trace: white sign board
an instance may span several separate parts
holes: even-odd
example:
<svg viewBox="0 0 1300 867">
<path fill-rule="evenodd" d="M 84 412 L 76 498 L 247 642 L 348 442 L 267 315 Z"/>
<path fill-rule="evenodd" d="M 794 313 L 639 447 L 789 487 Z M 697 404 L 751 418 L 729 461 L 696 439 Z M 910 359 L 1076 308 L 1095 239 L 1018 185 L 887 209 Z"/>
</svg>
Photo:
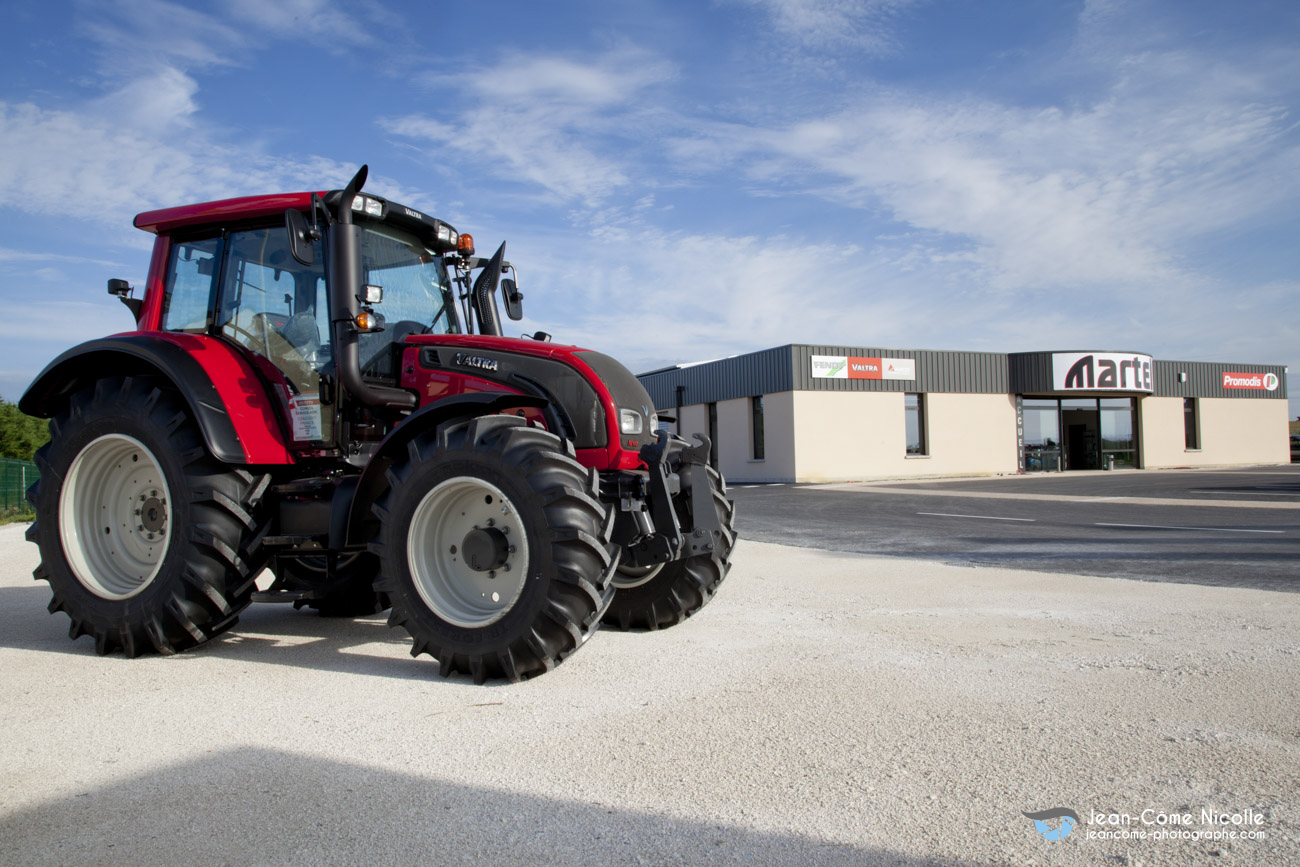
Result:
<svg viewBox="0 0 1300 867">
<path fill-rule="evenodd" d="M 1055 390 L 1090 392 L 1104 391 L 1153 392 L 1153 361 L 1150 356 L 1133 354 L 1092 352 L 1094 353 L 1053 353 L 1052 358 L 1053 375 Z"/>
</svg>

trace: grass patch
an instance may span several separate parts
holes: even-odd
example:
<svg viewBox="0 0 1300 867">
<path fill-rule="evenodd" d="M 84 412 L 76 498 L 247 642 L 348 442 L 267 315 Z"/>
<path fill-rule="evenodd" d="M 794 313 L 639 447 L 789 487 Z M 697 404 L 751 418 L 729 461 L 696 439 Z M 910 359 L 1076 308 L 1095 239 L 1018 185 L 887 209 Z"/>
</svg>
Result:
<svg viewBox="0 0 1300 867">
<path fill-rule="evenodd" d="M 29 522 L 35 520 L 35 514 L 32 510 L 25 508 L 11 508 L 0 510 L 0 525 L 4 525 L 21 522 Z"/>
</svg>

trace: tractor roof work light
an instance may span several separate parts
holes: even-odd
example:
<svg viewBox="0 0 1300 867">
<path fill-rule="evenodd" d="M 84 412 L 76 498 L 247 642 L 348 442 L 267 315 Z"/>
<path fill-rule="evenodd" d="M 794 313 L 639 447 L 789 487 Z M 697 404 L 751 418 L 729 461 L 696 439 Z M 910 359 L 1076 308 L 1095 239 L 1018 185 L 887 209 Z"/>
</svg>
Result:
<svg viewBox="0 0 1300 867">
<path fill-rule="evenodd" d="M 357 195 L 353 200 L 351 206 L 353 211 L 363 212 L 370 216 L 377 217 L 383 217 L 383 203 L 376 199 L 366 196 Z"/>
</svg>

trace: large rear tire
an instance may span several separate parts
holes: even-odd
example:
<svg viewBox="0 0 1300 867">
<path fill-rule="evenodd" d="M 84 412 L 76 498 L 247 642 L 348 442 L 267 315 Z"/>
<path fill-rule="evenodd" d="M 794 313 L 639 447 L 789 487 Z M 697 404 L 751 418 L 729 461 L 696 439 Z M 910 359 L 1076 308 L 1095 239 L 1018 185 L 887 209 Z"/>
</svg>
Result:
<svg viewBox="0 0 1300 867">
<path fill-rule="evenodd" d="M 619 549 L 610 542 L 614 514 L 598 497 L 598 475 L 577 462 L 571 445 L 517 417 L 494 415 L 446 425 L 415 438 L 389 471 L 390 488 L 373 507 L 381 526 L 371 550 L 380 556 L 382 574 L 375 588 L 389 596 L 392 604 L 389 625 L 402 625 L 413 638 L 412 656 L 426 653 L 439 660 L 442 674 L 466 673 L 478 684 L 494 677 L 518 681 L 549 671 L 580 647 L 597 628 L 613 594 L 611 580 Z"/>
<path fill-rule="evenodd" d="M 735 503 L 727 498 L 725 481 L 712 467 L 706 469 L 713 505 L 723 534 L 712 552 L 650 567 L 620 566 L 614 576 L 615 596 L 604 618 L 605 623 L 625 630 L 641 628 L 653 630 L 676 625 L 703 608 L 713 597 L 730 568 L 730 555 L 735 543 L 734 521 Z M 693 522 L 687 522 L 683 532 L 690 532 L 695 528 Z"/>
<path fill-rule="evenodd" d="M 150 651 L 173 653 L 195 646 L 233 625 L 250 599 L 254 581 L 249 562 L 261 559 L 247 549 L 258 528 L 258 502 L 269 480 L 211 459 L 182 398 L 164 382 L 146 378 L 113 376 L 71 396 L 66 410 L 50 422 L 51 441 L 35 454 L 42 476 L 27 494 L 38 515 L 27 536 L 40 547 L 42 562 L 33 575 L 50 583 L 53 594 L 48 610 L 65 612 L 71 619 L 70 638 L 90 634 L 100 655 L 120 649 L 130 658 Z"/>
</svg>

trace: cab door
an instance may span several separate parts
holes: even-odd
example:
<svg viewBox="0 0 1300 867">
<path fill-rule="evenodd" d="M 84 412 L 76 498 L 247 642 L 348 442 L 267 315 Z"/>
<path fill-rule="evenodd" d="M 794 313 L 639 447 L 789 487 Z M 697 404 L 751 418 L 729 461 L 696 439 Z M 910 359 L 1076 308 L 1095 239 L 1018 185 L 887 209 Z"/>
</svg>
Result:
<svg viewBox="0 0 1300 867">
<path fill-rule="evenodd" d="M 329 318 L 323 258 L 318 241 L 313 266 L 303 266 L 290 255 L 287 236 L 282 226 L 227 232 L 213 331 L 248 350 L 280 399 L 294 445 L 305 447 L 333 445 L 336 424 L 332 369 Z"/>
</svg>

